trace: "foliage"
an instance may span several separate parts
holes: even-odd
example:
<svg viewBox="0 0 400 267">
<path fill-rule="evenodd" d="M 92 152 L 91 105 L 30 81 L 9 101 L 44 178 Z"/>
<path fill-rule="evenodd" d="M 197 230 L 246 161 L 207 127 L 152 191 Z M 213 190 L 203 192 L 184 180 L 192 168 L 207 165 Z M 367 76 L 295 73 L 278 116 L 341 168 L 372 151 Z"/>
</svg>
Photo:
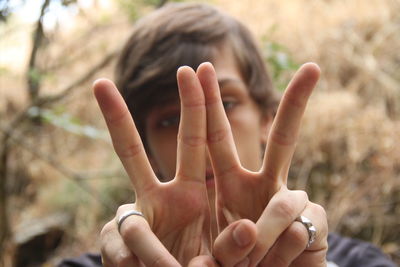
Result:
<svg viewBox="0 0 400 267">
<path fill-rule="evenodd" d="M 290 79 L 290 75 L 299 68 L 299 64 L 296 64 L 292 58 L 287 48 L 283 45 L 276 42 L 269 41 L 265 36 L 262 41 L 262 49 L 264 54 L 265 60 L 269 68 L 270 73 L 272 74 L 272 78 L 276 86 L 279 91 L 283 91 L 286 87 Z"/>
<path fill-rule="evenodd" d="M 118 3 L 121 9 L 128 17 L 131 21 L 134 21 L 138 19 L 141 15 L 141 10 L 145 7 L 159 7 L 169 1 L 167 0 L 118 0 Z M 172 2 L 181 2 L 185 0 L 183 0 L 175 0 Z"/>
<path fill-rule="evenodd" d="M 106 131 L 97 129 L 96 127 L 89 125 L 83 125 L 79 118 L 72 116 L 66 112 L 65 113 L 65 108 L 58 107 L 57 109 L 53 110 L 45 109 L 41 109 L 36 107 L 32 107 L 29 111 L 29 115 L 33 118 L 40 118 L 42 121 L 63 129 L 70 133 L 94 139 L 108 140 L 108 134 Z"/>
</svg>

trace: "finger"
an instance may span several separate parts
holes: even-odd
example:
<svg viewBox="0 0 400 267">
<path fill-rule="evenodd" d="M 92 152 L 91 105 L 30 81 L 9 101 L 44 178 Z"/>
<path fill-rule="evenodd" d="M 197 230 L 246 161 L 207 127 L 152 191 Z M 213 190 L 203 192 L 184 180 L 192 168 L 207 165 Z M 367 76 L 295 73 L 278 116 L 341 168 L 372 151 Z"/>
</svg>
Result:
<svg viewBox="0 0 400 267">
<path fill-rule="evenodd" d="M 147 188 L 156 184 L 157 180 L 148 160 L 142 143 L 133 121 L 132 117 L 122 97 L 115 86 L 111 81 L 104 79 L 95 81 L 93 88 L 95 96 L 105 119 L 108 129 L 110 133 L 114 148 L 130 178 L 135 188 L 137 194 L 140 194 L 143 188 Z"/>
<path fill-rule="evenodd" d="M 114 219 L 105 225 L 102 230 L 100 235 L 101 251 L 101 256 L 103 263 L 105 267 L 119 266 L 124 267 L 137 267 L 141 266 L 139 261 L 135 255 L 131 252 L 125 244 L 120 235 L 117 229 Z"/>
<path fill-rule="evenodd" d="M 219 266 L 211 256 L 207 255 L 201 255 L 194 258 L 189 262 L 188 267 L 217 267 Z"/>
<path fill-rule="evenodd" d="M 293 222 L 281 235 L 273 246 L 268 252 L 267 254 L 259 264 L 260 267 L 269 266 L 284 267 L 289 266 L 292 261 L 299 255 L 303 252 L 308 241 L 308 232 L 302 224 L 298 222 Z"/>
<path fill-rule="evenodd" d="M 300 254 L 292 263 L 290 266 L 301 267 L 305 267 L 310 266 L 310 262 L 314 266 L 319 267 L 326 266 L 326 258 L 328 247 L 327 237 L 329 232 L 328 229 L 327 216 L 324 208 L 319 205 L 312 203 L 310 203 L 307 207 L 302 214 L 303 215 L 311 220 L 311 221 L 316 228 L 316 237 L 314 243 Z"/>
<path fill-rule="evenodd" d="M 207 135 L 208 147 L 210 154 L 215 175 L 222 176 L 231 170 L 233 170 L 240 167 L 240 163 L 236 149 L 229 121 L 226 115 L 221 98 L 221 95 L 216 74 L 214 69 L 211 63 L 203 63 L 198 67 L 197 74 L 204 91 L 206 101 L 207 117 Z"/>
<path fill-rule="evenodd" d="M 317 229 L 316 238 L 312 245 L 308 248 L 306 248 L 309 241 L 309 235 L 306 227 L 302 223 L 295 221 L 285 230 L 264 258 L 259 265 L 262 266 L 288 266 L 297 258 L 307 254 L 307 265 L 303 266 L 322 266 L 315 263 L 321 262 L 321 250 L 326 252 L 327 248 L 327 237 L 328 231 L 326 215 L 324 209 L 320 206 L 310 202 L 301 214 L 309 219 Z M 314 258 L 309 259 L 311 254 L 314 254 Z M 312 251 L 317 253 L 308 253 Z"/>
<path fill-rule="evenodd" d="M 251 221 L 246 219 L 242 219 L 231 224 L 222 231 L 217 237 L 214 243 L 213 254 L 217 261 L 224 266 L 233 266 L 237 265 L 242 266 L 248 266 L 245 264 L 249 262 L 249 260 L 247 257 L 248 253 L 252 250 L 255 244 L 257 237 L 257 229 L 255 224 Z"/>
<path fill-rule="evenodd" d="M 190 67 L 185 66 L 178 69 L 177 76 L 180 97 L 181 99 L 181 117 L 178 136 L 177 167 L 177 175 L 178 179 L 193 179 L 197 181 L 205 182 L 205 170 L 206 136 L 206 116 L 204 95 L 202 91 L 201 86 L 195 73 Z"/>
<path fill-rule="evenodd" d="M 304 113 L 308 99 L 319 78 L 320 70 L 316 64 L 312 63 L 306 63 L 298 70 L 288 86 L 282 98 L 268 138 L 262 171 L 266 176 L 272 179 L 280 179 L 285 185 L 287 181 L 287 174 L 294 151 L 298 136 L 302 117 Z"/>
<path fill-rule="evenodd" d="M 142 217 L 133 215 L 126 218 L 121 225 L 120 230 L 120 234 L 125 244 L 132 253 L 137 256 L 138 259 L 146 266 L 162 267 L 163 266 L 171 267 L 180 266 L 176 259 L 171 255 L 161 242 L 152 231 L 149 225 L 146 220 Z"/>
<path fill-rule="evenodd" d="M 251 264 L 250 266 L 256 266 L 264 257 L 278 239 L 278 238 L 295 220 L 304 210 L 308 201 L 307 194 L 303 191 L 290 191 L 283 186 L 271 199 L 258 221 L 256 223 L 258 232 L 256 244 L 251 252 L 250 251 L 249 257 Z"/>
</svg>

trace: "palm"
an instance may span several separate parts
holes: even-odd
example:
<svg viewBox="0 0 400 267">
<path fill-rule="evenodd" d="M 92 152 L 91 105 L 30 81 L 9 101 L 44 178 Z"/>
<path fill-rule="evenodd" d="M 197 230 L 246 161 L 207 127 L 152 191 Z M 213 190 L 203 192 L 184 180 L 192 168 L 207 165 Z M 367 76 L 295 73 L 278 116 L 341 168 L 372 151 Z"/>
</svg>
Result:
<svg viewBox="0 0 400 267">
<path fill-rule="evenodd" d="M 195 256 L 199 255 L 199 252 L 206 253 L 210 245 L 210 237 L 209 233 L 210 225 L 210 217 L 207 195 L 204 185 L 196 182 L 184 181 L 179 183 L 162 185 L 159 187 L 149 190 L 143 196 L 137 203 L 140 207 L 152 230 L 170 252 L 182 263 L 186 263 Z"/>
<path fill-rule="evenodd" d="M 274 183 L 267 183 L 270 182 L 259 175 L 255 175 L 246 171 L 242 171 L 227 177 L 215 177 L 222 181 L 219 185 L 219 189 L 217 195 L 217 214 L 219 226 L 220 229 L 224 229 L 229 224 L 239 219 L 246 218 L 256 222 L 261 215 L 271 198 L 279 189 L 279 185 Z M 248 179 L 249 176 L 253 176 L 251 180 Z"/>
</svg>

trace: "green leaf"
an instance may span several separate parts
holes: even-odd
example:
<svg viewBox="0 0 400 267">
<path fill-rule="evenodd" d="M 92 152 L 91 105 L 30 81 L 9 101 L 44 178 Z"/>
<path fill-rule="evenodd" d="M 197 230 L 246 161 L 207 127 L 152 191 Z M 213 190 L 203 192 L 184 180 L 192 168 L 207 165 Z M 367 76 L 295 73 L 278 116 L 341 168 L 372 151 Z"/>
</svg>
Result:
<svg viewBox="0 0 400 267">
<path fill-rule="evenodd" d="M 108 135 L 106 131 L 98 129 L 94 126 L 88 125 L 83 124 L 77 117 L 74 117 L 67 113 L 56 109 L 55 111 L 46 109 L 41 109 L 37 107 L 33 107 L 28 110 L 29 115 L 34 118 L 40 118 L 42 121 L 63 129 L 71 133 L 78 135 L 87 137 L 93 139 L 99 139 L 103 140 L 108 141 Z"/>
<path fill-rule="evenodd" d="M 281 44 L 275 42 L 269 41 L 266 37 L 262 38 L 264 59 L 269 67 L 270 72 L 273 80 L 278 89 L 279 90 L 283 91 L 288 83 L 290 79 L 291 73 L 299 68 L 299 64 L 295 63 L 286 47 Z"/>
</svg>

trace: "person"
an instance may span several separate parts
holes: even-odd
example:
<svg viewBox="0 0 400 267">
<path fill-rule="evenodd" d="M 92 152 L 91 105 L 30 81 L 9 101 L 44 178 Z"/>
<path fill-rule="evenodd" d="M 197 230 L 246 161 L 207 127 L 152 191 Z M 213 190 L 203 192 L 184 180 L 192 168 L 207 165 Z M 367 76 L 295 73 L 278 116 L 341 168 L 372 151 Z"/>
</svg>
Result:
<svg viewBox="0 0 400 267">
<path fill-rule="evenodd" d="M 289 167 L 294 152 L 302 117 L 309 97 L 319 78 L 320 68 L 314 63 L 304 64 L 293 77 L 281 99 L 274 89 L 260 52 L 247 28 L 228 15 L 206 4 L 175 3 L 164 6 L 138 21 L 120 56 L 116 70 L 116 87 L 110 80 L 100 79 L 94 83 L 94 92 L 108 127 L 116 151 L 133 184 L 136 202 L 120 206 L 115 217 L 101 231 L 101 255 L 85 255 L 80 258 L 62 261 L 61 266 L 198 266 L 395 266 L 378 249 L 369 244 L 328 233 L 326 213 L 322 207 L 310 201 L 304 191 L 290 190 L 286 186 Z"/>
</svg>

